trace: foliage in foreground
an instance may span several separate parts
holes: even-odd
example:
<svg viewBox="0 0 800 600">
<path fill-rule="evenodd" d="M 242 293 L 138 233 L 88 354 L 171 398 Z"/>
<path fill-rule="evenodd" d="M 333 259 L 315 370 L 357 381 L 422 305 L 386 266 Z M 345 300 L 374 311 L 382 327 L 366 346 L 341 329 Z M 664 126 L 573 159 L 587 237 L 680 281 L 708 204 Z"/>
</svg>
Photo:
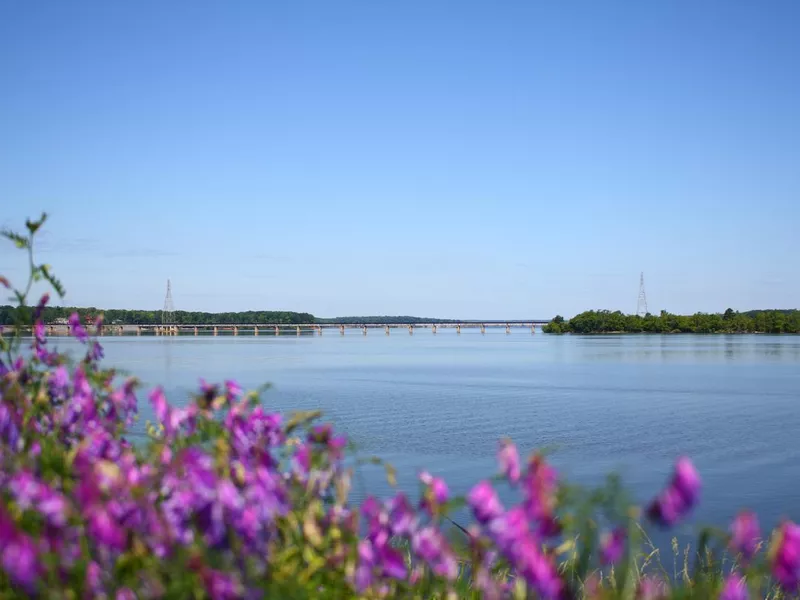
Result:
<svg viewBox="0 0 800 600">
<path fill-rule="evenodd" d="M 101 367 L 102 347 L 89 338 L 77 315 L 70 317 L 71 333 L 85 345 L 86 355 L 77 363 L 49 348 L 41 318 L 48 296 L 29 308 L 26 299 L 34 282 L 45 279 L 61 292 L 48 267 L 34 263 L 33 240 L 42 221 L 28 223 L 28 235 L 6 234 L 30 256 L 31 276 L 24 289 L 12 291 L 19 307 L 17 327 L 1 339 L 0 384 L 0 596 L 4 598 L 301 598 L 724 598 L 728 600 L 794 594 L 800 580 L 800 526 L 783 522 L 764 552 L 756 516 L 741 512 L 728 532 L 703 531 L 696 557 L 688 557 L 682 575 L 671 577 L 646 571 L 645 524 L 669 528 L 685 517 L 699 501 L 702 482 L 688 457 L 679 458 L 668 484 L 643 511 L 629 502 L 615 478 L 599 490 L 584 490 L 561 481 L 543 455 L 535 453 L 523 462 L 510 440 L 498 444 L 498 476 L 477 482 L 464 499 L 451 498 L 445 481 L 427 472 L 420 473 L 421 500 L 415 503 L 401 491 L 386 499 L 370 497 L 357 506 L 348 499 L 353 466 L 346 440 L 309 413 L 284 416 L 265 411 L 256 394 L 245 394 L 233 380 L 219 385 L 203 383 L 190 403 L 172 407 L 159 387 L 147 395 L 158 423 L 150 426 L 145 444 L 132 444 L 127 437 L 137 416 L 138 383 Z M 497 493 L 498 485 L 511 486 L 519 501 L 503 507 Z M 473 521 L 454 527 L 448 516 L 465 504 Z M 20 328 L 35 325 L 30 349 L 24 346 Z M 722 551 L 738 557 L 731 568 L 720 567 Z"/>
<path fill-rule="evenodd" d="M 568 320 L 558 315 L 542 328 L 545 333 L 572 333 L 581 334 L 606 333 L 800 333 L 800 310 L 770 310 L 741 313 L 728 309 L 723 314 L 696 313 L 690 316 L 676 315 L 663 311 L 658 315 L 647 314 L 643 317 L 636 315 L 626 315 L 619 311 L 600 310 L 583 312 Z"/>
</svg>

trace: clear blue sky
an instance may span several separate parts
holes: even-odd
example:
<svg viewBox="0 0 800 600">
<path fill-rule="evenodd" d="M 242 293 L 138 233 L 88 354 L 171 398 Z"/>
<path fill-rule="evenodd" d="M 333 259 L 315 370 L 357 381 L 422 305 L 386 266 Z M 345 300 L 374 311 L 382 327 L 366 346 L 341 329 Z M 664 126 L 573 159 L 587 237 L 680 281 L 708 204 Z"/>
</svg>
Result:
<svg viewBox="0 0 800 600">
<path fill-rule="evenodd" d="M 52 1 L 0 0 L 0 226 L 14 227 L 45 209 L 52 216 L 42 241 L 42 254 L 67 284 L 66 304 L 160 309 L 169 276 L 177 308 L 192 310 L 289 309 L 320 315 L 391 314 L 470 318 L 542 318 L 596 307 L 635 311 L 639 273 L 644 270 L 651 310 L 682 312 L 800 306 L 800 34 L 800 2 L 792 0 L 501 2 L 358 2 Z M 7 244 L 0 247 L 0 272 L 19 278 L 22 264 Z"/>
</svg>

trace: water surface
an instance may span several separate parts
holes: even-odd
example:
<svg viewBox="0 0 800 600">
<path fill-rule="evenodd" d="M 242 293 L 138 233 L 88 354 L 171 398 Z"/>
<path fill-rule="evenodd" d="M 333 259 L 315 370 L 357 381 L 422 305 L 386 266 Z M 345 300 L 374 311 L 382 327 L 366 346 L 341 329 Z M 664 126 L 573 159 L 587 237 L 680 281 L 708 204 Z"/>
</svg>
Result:
<svg viewBox="0 0 800 600">
<path fill-rule="evenodd" d="M 424 467 L 445 478 L 455 492 L 464 492 L 481 477 L 494 473 L 494 454 L 499 437 L 511 436 L 525 452 L 545 445 L 553 450 L 552 460 L 567 477 L 586 484 L 598 483 L 608 471 L 618 471 L 640 500 L 645 500 L 661 487 L 679 453 L 691 456 L 704 478 L 703 502 L 696 520 L 724 524 L 742 505 L 758 510 L 766 526 L 785 516 L 800 520 L 800 404 L 800 337 L 754 335 L 722 336 L 549 336 L 527 331 L 456 332 L 447 328 L 434 335 L 427 329 L 411 335 L 399 329 L 387 337 L 381 332 L 326 332 L 321 336 L 103 338 L 107 362 L 130 370 L 150 385 L 163 385 L 173 403 L 182 403 L 201 377 L 215 382 L 234 377 L 247 389 L 271 382 L 263 402 L 274 410 L 319 409 L 367 455 L 378 454 L 398 467 L 401 487 L 415 486 L 415 472 Z M 354 494 L 387 493 L 388 487 L 375 471 L 368 471 L 359 481 Z M 141 401 L 142 418 L 152 417 L 143 394 Z"/>
</svg>

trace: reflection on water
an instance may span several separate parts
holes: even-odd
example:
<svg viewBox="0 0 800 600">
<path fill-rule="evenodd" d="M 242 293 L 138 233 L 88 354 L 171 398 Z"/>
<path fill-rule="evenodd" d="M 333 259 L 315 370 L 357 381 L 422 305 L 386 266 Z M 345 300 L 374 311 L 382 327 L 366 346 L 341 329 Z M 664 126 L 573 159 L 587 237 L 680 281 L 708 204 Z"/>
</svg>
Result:
<svg viewBox="0 0 800 600">
<path fill-rule="evenodd" d="M 585 483 L 599 482 L 607 471 L 618 470 L 643 501 L 662 485 L 677 454 L 692 455 L 706 482 L 698 519 L 722 523 L 744 504 L 758 510 L 766 525 L 784 516 L 800 519 L 800 406 L 800 337 L 755 335 L 572 336 L 554 337 L 520 330 L 506 336 L 503 332 L 441 331 L 436 335 L 327 335 L 312 337 L 104 338 L 108 362 L 126 367 L 150 385 L 163 384 L 173 402 L 184 402 L 202 376 L 214 382 L 233 377 L 250 390 L 269 381 L 275 386 L 263 399 L 272 410 L 320 409 L 366 453 L 383 455 L 398 467 L 400 484 L 416 490 L 415 473 L 424 466 L 445 477 L 456 492 L 465 492 L 480 476 L 492 474 L 498 438 L 510 435 L 525 451 L 548 445 L 558 448 L 552 459 L 569 477 Z M 386 484 L 377 473 L 366 472 L 371 491 L 386 492 Z M 143 393 L 141 426 L 152 414 Z"/>
</svg>

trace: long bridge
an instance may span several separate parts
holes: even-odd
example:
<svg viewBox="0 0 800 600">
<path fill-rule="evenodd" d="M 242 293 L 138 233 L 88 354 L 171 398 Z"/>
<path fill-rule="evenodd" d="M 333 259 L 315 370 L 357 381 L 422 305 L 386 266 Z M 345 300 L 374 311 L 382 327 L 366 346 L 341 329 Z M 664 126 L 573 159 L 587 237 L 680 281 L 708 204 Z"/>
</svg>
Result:
<svg viewBox="0 0 800 600">
<path fill-rule="evenodd" d="M 504 328 L 508 335 L 514 329 L 530 329 L 530 333 L 535 333 L 536 328 L 549 322 L 548 320 L 498 320 L 474 321 L 387 323 L 319 323 L 297 324 L 276 323 L 200 324 L 118 324 L 104 325 L 99 331 L 93 326 L 88 328 L 91 333 L 97 335 L 135 335 L 168 336 L 191 335 L 195 336 L 244 335 L 254 336 L 265 335 L 275 336 L 286 335 L 322 335 L 324 330 L 335 330 L 344 335 L 346 330 L 359 330 L 365 335 L 371 330 L 381 330 L 388 336 L 392 329 L 407 330 L 411 336 L 418 329 L 430 329 L 434 335 L 441 329 L 454 329 L 458 335 L 464 329 L 479 329 L 482 334 L 489 328 Z M 47 325 L 48 333 L 52 335 L 67 334 L 70 328 L 63 324 Z"/>
</svg>

